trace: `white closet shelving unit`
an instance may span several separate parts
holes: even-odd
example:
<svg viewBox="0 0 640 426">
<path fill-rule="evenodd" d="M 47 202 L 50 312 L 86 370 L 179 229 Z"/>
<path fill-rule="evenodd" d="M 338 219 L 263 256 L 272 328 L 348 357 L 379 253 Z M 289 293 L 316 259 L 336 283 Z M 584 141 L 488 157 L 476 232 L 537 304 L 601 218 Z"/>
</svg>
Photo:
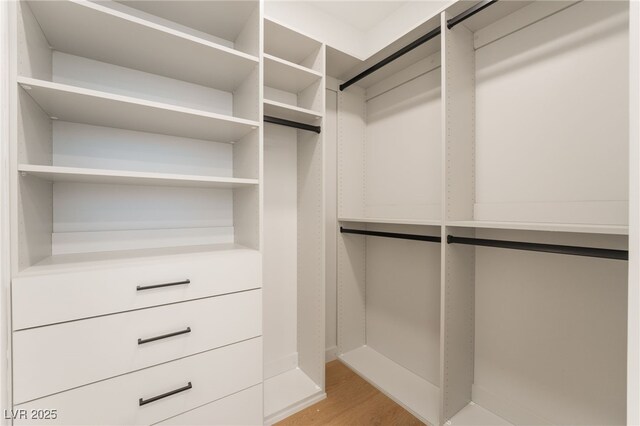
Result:
<svg viewBox="0 0 640 426">
<path fill-rule="evenodd" d="M 338 216 L 341 228 L 440 236 L 441 212 L 441 113 L 440 38 L 436 37 L 348 89 L 338 93 Z M 440 337 L 440 246 L 436 243 L 345 234 L 338 237 L 338 353 L 341 360 L 421 420 L 434 424 L 438 423 Z M 439 25 L 439 17 L 435 17 L 353 70 L 354 75 Z"/>
<path fill-rule="evenodd" d="M 627 291 L 628 287 L 626 253 L 628 228 L 629 64 L 628 1 L 496 2 L 448 29 L 450 21 L 478 3 L 457 2 L 416 30 L 340 77 L 344 82 L 433 29 L 441 28 L 441 34 L 338 93 L 338 214 L 342 231 L 338 239 L 338 358 L 423 421 L 432 424 L 474 425 L 525 424 L 626 424 Z M 521 250 L 540 249 L 535 243 L 577 247 L 579 256 Z M 494 241 L 523 242 L 516 251 L 497 247 Z M 407 241 L 406 237 L 431 236 L 437 241 Z M 594 255 L 588 248 L 606 249 Z"/>
<path fill-rule="evenodd" d="M 263 266 L 265 309 L 264 315 L 265 403 L 265 423 L 272 424 L 305 407 L 325 398 L 324 385 L 325 320 L 324 309 L 325 265 L 324 148 L 322 128 L 325 103 L 325 46 L 272 20 L 264 20 L 264 249 Z M 319 132 L 297 129 L 296 125 L 320 126 Z M 267 123 L 269 117 L 288 120 L 288 125 Z"/>
<path fill-rule="evenodd" d="M 262 4 L 258 2 L 93 2 L 75 1 L 16 2 L 11 5 L 14 48 L 12 106 L 12 207 L 13 405 L 17 410 L 52 406 L 59 410 L 57 419 L 48 419 L 51 424 L 145 424 L 196 420 L 258 423 L 262 422 L 262 294 L 261 259 L 262 63 Z M 239 409 L 248 403 L 257 409 Z"/>
</svg>

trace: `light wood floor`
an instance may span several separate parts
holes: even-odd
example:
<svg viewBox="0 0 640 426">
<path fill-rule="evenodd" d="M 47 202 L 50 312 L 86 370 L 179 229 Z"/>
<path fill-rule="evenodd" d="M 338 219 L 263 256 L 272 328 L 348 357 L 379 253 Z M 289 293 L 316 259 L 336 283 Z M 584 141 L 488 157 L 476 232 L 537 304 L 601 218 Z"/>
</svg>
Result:
<svg viewBox="0 0 640 426">
<path fill-rule="evenodd" d="M 410 426 L 424 424 L 338 361 L 329 362 L 326 366 L 326 384 L 327 398 L 288 418 L 278 423 L 277 426 L 289 426 L 300 425 L 304 426 L 323 425 L 344 426 L 387 425 Z"/>
</svg>

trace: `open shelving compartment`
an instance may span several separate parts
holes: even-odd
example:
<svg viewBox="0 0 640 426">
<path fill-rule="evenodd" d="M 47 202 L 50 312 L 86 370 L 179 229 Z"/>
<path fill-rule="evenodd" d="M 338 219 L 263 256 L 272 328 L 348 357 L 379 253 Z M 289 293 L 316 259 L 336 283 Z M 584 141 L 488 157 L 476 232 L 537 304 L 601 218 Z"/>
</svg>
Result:
<svg viewBox="0 0 640 426">
<path fill-rule="evenodd" d="M 264 56 L 264 112 L 265 116 L 273 116 L 284 119 L 317 126 L 321 122 L 324 115 L 324 108 L 320 98 L 324 96 L 324 49 L 321 43 L 269 19 L 265 19 Z"/>
<path fill-rule="evenodd" d="M 325 109 L 324 46 L 290 29 L 265 19 L 265 58 L 264 147 L 263 282 L 264 314 L 264 415 L 266 424 L 272 424 L 326 397 L 325 390 L 325 245 L 324 138 L 321 112 Z M 272 87 L 279 78 L 290 79 L 283 73 L 292 72 L 291 85 Z M 312 83 L 299 85 L 293 74 L 312 76 Z M 298 122 L 277 124 L 267 121 L 267 116 Z M 297 124 L 319 126 L 318 130 L 299 130 Z M 274 63 L 282 69 L 272 69 Z M 270 53 L 275 60 L 268 59 Z"/>
<path fill-rule="evenodd" d="M 627 250 L 628 172 L 628 2 L 616 1 L 498 2 L 448 30 L 447 21 L 476 2 L 464 2 L 449 9 L 442 17 L 445 132 L 444 182 L 445 224 L 442 235 L 476 239 L 523 242 L 523 248 L 514 249 L 442 243 L 443 297 L 441 421 L 454 425 L 505 424 L 626 424 L 626 364 L 627 262 L 617 259 L 590 257 L 584 248 Z M 579 256 L 521 250 L 538 243 L 578 247 Z"/>
<path fill-rule="evenodd" d="M 440 246 L 438 242 L 407 240 L 400 236 L 390 237 L 353 234 L 353 230 L 440 237 L 441 213 L 441 114 L 440 38 L 436 37 L 346 89 L 338 92 L 338 217 L 343 232 L 337 236 L 338 356 L 341 361 L 422 421 L 438 425 L 440 346 Z M 402 47 L 439 26 L 439 16 L 422 25 L 350 72 L 355 75 Z"/>
<path fill-rule="evenodd" d="M 14 215 L 14 269 L 21 272 L 31 267 L 144 256 L 235 249 L 259 250 L 260 150 L 260 9 L 259 2 L 242 2 L 222 34 L 214 26 L 206 27 L 181 19 L 180 8 L 173 2 L 131 2 L 126 5 L 114 2 L 16 2 L 17 28 L 17 136 L 13 152 L 15 168 Z"/>
</svg>

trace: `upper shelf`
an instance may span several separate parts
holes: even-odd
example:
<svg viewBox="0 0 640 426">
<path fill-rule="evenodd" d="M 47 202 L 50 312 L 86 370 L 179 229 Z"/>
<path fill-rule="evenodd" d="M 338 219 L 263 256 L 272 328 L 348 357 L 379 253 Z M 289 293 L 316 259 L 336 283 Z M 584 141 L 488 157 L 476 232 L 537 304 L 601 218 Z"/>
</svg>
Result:
<svg viewBox="0 0 640 426">
<path fill-rule="evenodd" d="M 50 117 L 66 121 L 147 132 L 223 142 L 235 142 L 259 126 L 259 122 L 197 110 L 98 91 L 57 83 L 23 77 L 19 77 L 18 82 Z"/>
<path fill-rule="evenodd" d="M 321 43 L 313 39 L 273 21 L 269 19 L 265 19 L 264 24 L 264 52 L 275 57 L 282 58 L 288 61 L 296 64 L 312 66 L 313 60 L 313 56 L 318 52 L 321 47 Z"/>
<path fill-rule="evenodd" d="M 512 222 L 496 221 L 474 221 L 447 221 L 447 226 L 483 229 L 499 229 L 514 230 L 537 231 L 564 232 L 601 234 L 622 235 L 628 235 L 628 226 L 616 225 L 557 223 Z"/>
<path fill-rule="evenodd" d="M 264 56 L 264 84 L 270 87 L 292 93 L 298 93 L 318 80 L 322 78 L 322 74 L 316 71 L 276 57 L 265 53 Z"/>
<path fill-rule="evenodd" d="M 354 217 L 340 217 L 337 219 L 341 222 L 368 223 L 377 224 L 384 224 L 407 225 L 436 226 L 441 226 L 442 222 L 439 220 L 403 219 L 376 218 Z"/>
<path fill-rule="evenodd" d="M 130 185 L 164 186 L 181 187 L 232 188 L 257 185 L 258 179 L 249 179 L 222 177 L 186 175 L 174 174 L 142 172 L 112 170 L 94 169 L 41 165 L 20 164 L 17 168 L 19 172 L 55 182 L 69 182 Z"/>
<path fill-rule="evenodd" d="M 29 5 L 52 48 L 59 51 L 108 63 L 232 92 L 252 71 L 258 64 L 258 58 L 175 29 L 152 22 L 99 3 L 75 0 L 62 1 L 30 1 Z"/>
<path fill-rule="evenodd" d="M 322 118 L 323 114 L 311 110 L 275 101 L 264 99 L 264 115 L 278 117 L 287 120 L 313 125 L 318 125 L 318 121 Z"/>
</svg>

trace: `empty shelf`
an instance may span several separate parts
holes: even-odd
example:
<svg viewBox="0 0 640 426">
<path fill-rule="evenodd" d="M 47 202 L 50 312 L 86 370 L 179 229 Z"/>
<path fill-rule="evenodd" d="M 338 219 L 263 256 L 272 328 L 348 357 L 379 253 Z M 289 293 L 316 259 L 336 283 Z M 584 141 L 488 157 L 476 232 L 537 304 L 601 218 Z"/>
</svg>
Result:
<svg viewBox="0 0 640 426">
<path fill-rule="evenodd" d="M 23 77 L 19 77 L 18 82 L 49 116 L 61 120 L 101 126 L 118 128 L 222 142 L 234 142 L 258 127 L 259 123 L 254 121 L 146 100 L 41 80 Z"/>
<path fill-rule="evenodd" d="M 31 1 L 29 4 L 52 48 L 67 53 L 194 83 L 229 91 L 234 90 L 252 71 L 258 65 L 258 58 L 162 25 L 125 13 L 127 9 L 115 3 L 111 7 L 97 2 L 66 1 Z"/>
<path fill-rule="evenodd" d="M 315 71 L 270 55 L 264 53 L 264 84 L 269 87 L 292 93 L 298 93 L 318 80 L 322 78 L 322 74 Z"/>
<path fill-rule="evenodd" d="M 552 223 L 507 222 L 489 221 L 447 221 L 447 226 L 483 229 L 497 229 L 520 230 L 540 231 L 565 232 L 603 234 L 622 235 L 628 235 L 628 226 L 616 225 L 582 224 Z"/>
<path fill-rule="evenodd" d="M 418 219 L 398 219 L 376 218 L 352 217 L 340 217 L 337 219 L 341 222 L 368 223 L 379 224 L 386 224 L 409 225 L 439 226 L 440 226 L 442 221 L 438 220 Z"/>
<path fill-rule="evenodd" d="M 264 405 L 265 417 L 269 425 L 305 407 L 325 398 L 325 395 L 317 384 L 312 381 L 301 369 L 295 368 L 268 379 L 264 381 Z"/>
<path fill-rule="evenodd" d="M 255 252 L 256 250 L 234 243 L 214 244 L 149 248 L 94 252 L 53 255 L 18 273 L 21 277 L 29 275 L 45 275 L 77 268 L 97 267 L 104 263 L 110 264 L 135 262 L 149 258 L 163 256 L 185 256 L 191 258 L 216 252 L 227 252 L 234 251 Z"/>
<path fill-rule="evenodd" d="M 363 346 L 339 356 L 340 360 L 382 392 L 421 420 L 431 424 L 438 424 L 439 400 L 439 388 L 426 380 L 392 361 L 368 346 Z"/>
<path fill-rule="evenodd" d="M 111 170 L 78 168 L 72 167 L 48 166 L 22 164 L 17 168 L 22 174 L 31 175 L 47 180 L 58 182 L 73 182 L 107 184 L 140 185 L 186 187 L 233 188 L 246 186 L 257 185 L 258 179 L 246 179 L 222 177 L 200 176 L 160 173 L 155 173 Z"/>
<path fill-rule="evenodd" d="M 269 116 L 273 116 L 284 119 L 303 123 L 313 125 L 318 125 L 318 120 L 322 118 L 322 114 L 311 110 L 278 102 L 265 99 L 264 102 L 264 115 Z"/>
</svg>

